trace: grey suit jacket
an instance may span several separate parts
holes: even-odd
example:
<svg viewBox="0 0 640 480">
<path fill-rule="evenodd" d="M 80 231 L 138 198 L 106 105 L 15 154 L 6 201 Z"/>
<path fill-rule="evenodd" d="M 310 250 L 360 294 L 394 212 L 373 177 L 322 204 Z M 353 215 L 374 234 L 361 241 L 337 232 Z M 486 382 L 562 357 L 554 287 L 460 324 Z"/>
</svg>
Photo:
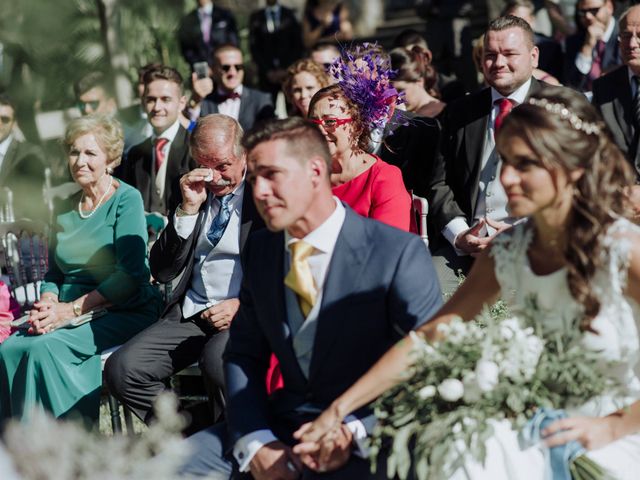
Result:
<svg viewBox="0 0 640 480">
<path fill-rule="evenodd" d="M 17 219 L 23 217 L 43 220 L 47 219 L 47 210 L 45 206 L 43 195 L 44 172 L 45 168 L 43 152 L 37 146 L 13 139 L 11 142 L 0 166 L 0 187 L 8 186 L 14 195 L 14 211 Z"/>
<path fill-rule="evenodd" d="M 628 76 L 628 69 L 625 65 L 597 79 L 593 84 L 593 94 L 592 103 L 600 112 L 611 133 L 613 140 L 622 151 L 633 167 L 638 178 L 640 178 L 640 164 L 638 158 L 638 139 L 639 133 L 633 119 L 631 87 Z"/>
<path fill-rule="evenodd" d="M 238 314 L 230 328 L 230 336 L 224 357 L 228 396 L 227 415 L 232 444 L 247 433 L 262 429 L 271 429 L 283 441 L 291 441 L 290 433 L 306 419 L 300 407 L 314 406 L 321 409 L 327 406 L 358 379 L 393 345 L 409 331 L 428 320 L 441 305 L 441 293 L 429 253 L 418 237 L 373 220 L 360 217 L 346 206 L 346 215 L 328 270 L 319 313 L 308 378 L 303 373 L 296 359 L 285 306 L 284 267 L 285 244 L 283 234 L 262 230 L 250 238 L 243 254 L 244 277 L 240 297 L 241 304 Z M 265 377 L 272 351 L 278 357 L 285 387 L 267 399 Z M 370 412 L 365 408 L 356 415 L 365 416 Z"/>
<path fill-rule="evenodd" d="M 245 132 L 251 129 L 256 122 L 275 117 L 274 108 L 271 96 L 267 93 L 252 89 L 244 86 L 240 100 L 240 109 L 238 121 Z M 204 100 L 201 105 L 200 116 L 204 116 L 210 114 L 219 113 L 218 108 L 219 100 L 214 92 Z"/>
</svg>

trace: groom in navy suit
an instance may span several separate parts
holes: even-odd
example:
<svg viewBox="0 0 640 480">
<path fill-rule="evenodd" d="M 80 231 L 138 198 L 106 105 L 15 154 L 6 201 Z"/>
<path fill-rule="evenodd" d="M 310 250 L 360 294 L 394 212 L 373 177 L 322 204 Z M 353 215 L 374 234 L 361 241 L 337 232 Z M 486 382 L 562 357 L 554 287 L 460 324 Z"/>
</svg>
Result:
<svg viewBox="0 0 640 480">
<path fill-rule="evenodd" d="M 220 478 L 289 479 L 326 478 L 359 479 L 384 477 L 385 467 L 374 476 L 361 445 L 376 421 L 367 407 L 347 418 L 325 474 L 306 469 L 291 449 L 293 431 L 316 416 L 373 365 L 390 348 L 409 331 L 429 319 L 441 305 L 441 294 L 429 253 L 418 237 L 358 215 L 332 195 L 330 181 L 331 157 L 325 140 L 317 127 L 297 117 L 267 123 L 243 139 L 248 153 L 248 176 L 257 208 L 268 228 L 250 237 L 244 252 L 243 277 L 238 315 L 232 324 L 224 358 L 227 393 L 227 423 L 202 431 L 189 439 L 195 451 L 183 472 L 194 475 L 217 474 Z M 264 385 L 271 353 L 278 357 L 285 387 L 268 396 Z"/>
</svg>

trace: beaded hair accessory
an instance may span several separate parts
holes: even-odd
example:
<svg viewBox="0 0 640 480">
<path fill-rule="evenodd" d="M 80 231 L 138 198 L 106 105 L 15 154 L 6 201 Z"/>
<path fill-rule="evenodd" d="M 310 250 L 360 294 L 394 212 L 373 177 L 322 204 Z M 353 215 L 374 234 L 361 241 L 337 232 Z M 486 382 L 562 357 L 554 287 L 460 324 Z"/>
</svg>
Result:
<svg viewBox="0 0 640 480">
<path fill-rule="evenodd" d="M 388 120 L 394 100 L 396 105 L 403 103 L 402 95 L 392 86 L 391 81 L 396 72 L 390 68 L 390 61 L 378 53 L 376 44 L 365 43 L 352 49 L 343 51 L 341 56 L 330 65 L 329 72 L 336 80 L 347 98 L 358 107 L 362 120 L 371 130 L 384 128 Z"/>
<path fill-rule="evenodd" d="M 542 108 L 551 113 L 558 115 L 569 122 L 574 129 L 582 131 L 589 135 L 592 134 L 596 134 L 600 133 L 600 127 L 597 123 L 584 121 L 576 114 L 567 108 L 564 104 L 551 102 L 546 99 L 542 99 L 530 98 L 528 101 L 529 104 Z"/>
</svg>

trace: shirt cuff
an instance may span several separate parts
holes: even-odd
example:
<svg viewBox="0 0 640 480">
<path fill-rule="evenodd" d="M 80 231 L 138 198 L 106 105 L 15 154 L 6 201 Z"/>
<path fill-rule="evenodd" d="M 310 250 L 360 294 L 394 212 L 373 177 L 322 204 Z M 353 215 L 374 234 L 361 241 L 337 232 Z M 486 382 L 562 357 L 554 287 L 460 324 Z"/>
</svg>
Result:
<svg viewBox="0 0 640 480">
<path fill-rule="evenodd" d="M 453 247 L 455 251 L 458 256 L 463 256 L 467 255 L 464 251 L 460 250 L 455 247 L 455 242 L 459 234 L 469 229 L 469 227 L 464 217 L 455 217 L 445 226 L 441 233 L 445 238 Z"/>
<path fill-rule="evenodd" d="M 278 440 L 271 430 L 265 429 L 252 432 L 240 438 L 236 443 L 233 450 L 233 455 L 239 466 L 239 472 L 245 472 L 249 471 L 249 465 L 252 459 L 261 447 L 267 444 Z"/>
<path fill-rule="evenodd" d="M 578 70 L 584 75 L 588 75 L 591 69 L 593 60 L 592 57 L 585 57 L 582 53 L 578 53 L 575 60 L 575 65 Z"/>
<path fill-rule="evenodd" d="M 183 239 L 187 239 L 191 234 L 195 227 L 198 215 L 197 213 L 193 215 L 178 216 L 174 213 L 174 227 L 179 237 Z"/>
<path fill-rule="evenodd" d="M 368 458 L 370 452 L 367 443 L 368 435 L 368 431 L 372 430 L 376 422 L 376 417 L 372 415 L 362 420 L 358 419 L 353 415 L 348 415 L 345 419 L 345 424 L 352 433 L 355 446 L 353 453 L 361 458 Z"/>
</svg>

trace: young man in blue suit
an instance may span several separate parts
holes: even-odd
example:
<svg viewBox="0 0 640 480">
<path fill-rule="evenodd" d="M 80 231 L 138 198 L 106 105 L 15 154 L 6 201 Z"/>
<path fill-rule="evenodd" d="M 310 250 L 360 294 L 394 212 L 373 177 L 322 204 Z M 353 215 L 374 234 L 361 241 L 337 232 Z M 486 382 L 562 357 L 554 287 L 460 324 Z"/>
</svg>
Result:
<svg viewBox="0 0 640 480">
<path fill-rule="evenodd" d="M 217 474 L 221 478 L 288 479 L 327 478 L 356 479 L 375 478 L 361 445 L 376 421 L 369 409 L 363 409 L 347 421 L 332 453 L 328 472 L 316 473 L 303 467 L 298 457 L 292 453 L 292 433 L 304 422 L 316 417 L 322 409 L 358 379 L 382 354 L 409 331 L 429 319 L 441 305 L 441 293 L 429 253 L 418 237 L 358 215 L 332 195 L 330 182 L 331 158 L 325 139 L 315 126 L 296 117 L 267 123 L 243 139 L 248 152 L 248 176 L 256 206 L 268 229 L 249 237 L 243 260 L 244 275 L 238 315 L 232 324 L 224 358 L 227 393 L 227 424 L 204 430 L 189 439 L 196 451 L 185 467 L 185 473 L 195 475 Z M 285 386 L 268 397 L 265 386 L 265 378 L 272 352 L 278 358 Z M 377 476 L 384 477 L 385 468 L 379 468 Z"/>
</svg>

